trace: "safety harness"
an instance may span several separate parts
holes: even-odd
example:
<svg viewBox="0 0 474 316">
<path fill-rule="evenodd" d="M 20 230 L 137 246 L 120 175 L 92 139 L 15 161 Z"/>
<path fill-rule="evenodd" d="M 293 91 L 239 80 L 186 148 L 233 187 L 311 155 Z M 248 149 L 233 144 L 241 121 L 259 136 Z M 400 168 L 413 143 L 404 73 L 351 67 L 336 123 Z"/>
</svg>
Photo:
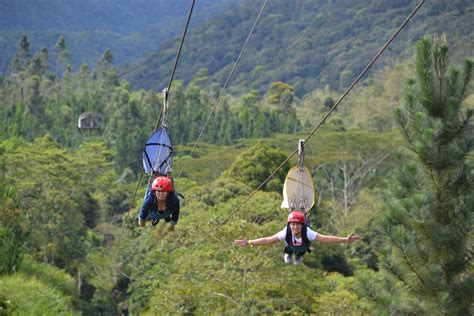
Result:
<svg viewBox="0 0 474 316">
<path fill-rule="evenodd" d="M 308 238 L 307 235 L 307 226 L 303 224 L 302 233 L 301 231 L 302 239 L 302 245 L 298 246 L 294 245 L 292 236 L 293 237 L 291 229 L 289 224 L 287 224 L 287 227 L 285 241 L 288 244 L 285 248 L 284 252 L 288 254 L 292 254 L 294 253 L 298 256 L 303 256 L 306 252 L 311 253 L 310 245 L 311 243 Z"/>
</svg>

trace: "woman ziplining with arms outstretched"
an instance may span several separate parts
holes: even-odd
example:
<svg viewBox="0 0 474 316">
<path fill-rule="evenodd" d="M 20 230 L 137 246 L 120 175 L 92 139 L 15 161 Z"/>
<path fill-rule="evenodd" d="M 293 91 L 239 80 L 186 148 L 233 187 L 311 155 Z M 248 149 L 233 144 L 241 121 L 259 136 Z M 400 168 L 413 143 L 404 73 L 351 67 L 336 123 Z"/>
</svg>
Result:
<svg viewBox="0 0 474 316">
<path fill-rule="evenodd" d="M 352 234 L 346 237 L 342 237 L 319 234 L 305 225 L 305 216 L 303 212 L 291 212 L 288 217 L 287 226 L 275 235 L 251 240 L 243 239 L 235 240 L 234 243 L 238 246 L 242 247 L 264 245 L 269 245 L 274 244 L 280 241 L 285 241 L 284 257 L 284 261 L 288 264 L 292 262 L 296 265 L 300 264 L 302 260 L 302 256 L 307 252 L 312 252 L 309 248 L 311 242 L 315 240 L 321 243 L 351 243 L 360 239 L 361 238 Z"/>
</svg>

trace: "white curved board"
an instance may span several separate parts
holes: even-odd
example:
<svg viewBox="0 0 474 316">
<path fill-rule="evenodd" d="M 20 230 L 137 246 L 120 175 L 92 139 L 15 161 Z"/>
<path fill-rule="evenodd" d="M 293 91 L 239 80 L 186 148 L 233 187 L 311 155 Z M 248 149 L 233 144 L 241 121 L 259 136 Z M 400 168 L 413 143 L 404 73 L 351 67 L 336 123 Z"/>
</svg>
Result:
<svg viewBox="0 0 474 316">
<path fill-rule="evenodd" d="M 313 207 L 315 200 L 315 195 L 313 179 L 309 171 L 306 167 L 302 168 L 295 166 L 289 170 L 284 183 L 283 192 L 283 201 L 280 208 L 290 211 L 293 205 L 294 210 L 300 210 L 303 205 L 308 212 Z"/>
</svg>

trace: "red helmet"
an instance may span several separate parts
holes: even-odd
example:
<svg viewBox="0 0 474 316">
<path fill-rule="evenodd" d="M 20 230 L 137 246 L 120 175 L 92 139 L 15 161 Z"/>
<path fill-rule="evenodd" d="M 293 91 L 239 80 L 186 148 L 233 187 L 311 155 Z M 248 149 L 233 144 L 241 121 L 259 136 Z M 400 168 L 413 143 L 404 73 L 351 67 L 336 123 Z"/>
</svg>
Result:
<svg viewBox="0 0 474 316">
<path fill-rule="evenodd" d="M 166 177 L 161 176 L 156 178 L 155 178 L 152 184 L 151 189 L 154 191 L 158 191 L 171 192 L 172 190 L 172 183 L 170 179 Z"/>
<path fill-rule="evenodd" d="M 296 212 L 291 212 L 288 216 L 288 223 L 294 222 L 298 222 L 304 224 L 305 222 L 305 216 L 303 212 L 294 211 Z"/>
</svg>

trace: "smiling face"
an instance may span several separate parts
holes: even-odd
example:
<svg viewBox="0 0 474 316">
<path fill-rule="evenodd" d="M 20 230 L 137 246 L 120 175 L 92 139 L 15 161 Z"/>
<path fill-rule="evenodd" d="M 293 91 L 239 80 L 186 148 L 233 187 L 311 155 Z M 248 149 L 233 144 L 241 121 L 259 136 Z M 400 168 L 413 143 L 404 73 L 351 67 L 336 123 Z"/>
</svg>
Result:
<svg viewBox="0 0 474 316">
<path fill-rule="evenodd" d="M 303 227 L 303 224 L 298 222 L 290 222 L 290 228 L 294 236 L 298 237 L 302 234 L 301 233 Z"/>
<path fill-rule="evenodd" d="M 155 191 L 155 196 L 157 197 L 158 201 L 165 201 L 169 193 L 170 192 L 164 191 Z"/>
</svg>

